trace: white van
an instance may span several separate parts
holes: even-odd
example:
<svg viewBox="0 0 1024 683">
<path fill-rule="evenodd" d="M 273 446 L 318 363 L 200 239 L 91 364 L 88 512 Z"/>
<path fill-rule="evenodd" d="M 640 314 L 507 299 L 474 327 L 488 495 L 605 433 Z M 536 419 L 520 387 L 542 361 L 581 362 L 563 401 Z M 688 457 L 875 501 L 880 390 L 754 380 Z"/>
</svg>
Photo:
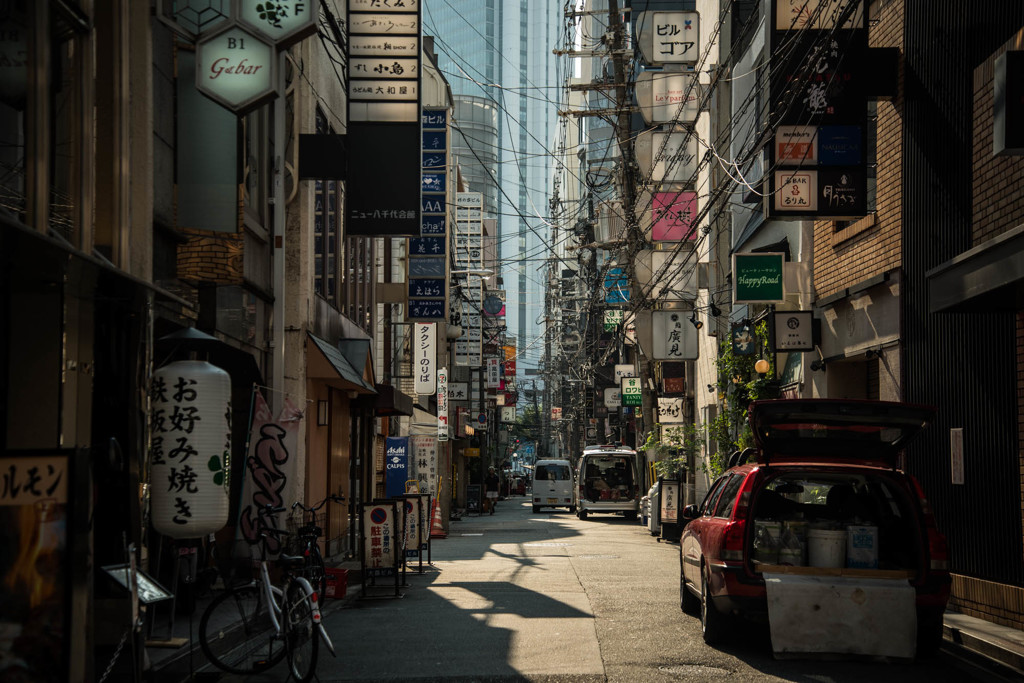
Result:
<svg viewBox="0 0 1024 683">
<path fill-rule="evenodd" d="M 635 451 L 627 448 L 614 446 L 587 447 L 579 461 L 576 475 L 575 502 L 578 517 L 583 520 L 592 512 L 622 513 L 626 519 L 637 520 L 642 493 L 637 472 Z"/>
<path fill-rule="evenodd" d="M 535 461 L 533 472 L 532 482 L 533 512 L 538 513 L 542 507 L 567 507 L 570 512 L 575 512 L 575 507 L 573 503 L 573 479 L 571 465 L 568 460 L 554 460 L 544 459 Z"/>
</svg>

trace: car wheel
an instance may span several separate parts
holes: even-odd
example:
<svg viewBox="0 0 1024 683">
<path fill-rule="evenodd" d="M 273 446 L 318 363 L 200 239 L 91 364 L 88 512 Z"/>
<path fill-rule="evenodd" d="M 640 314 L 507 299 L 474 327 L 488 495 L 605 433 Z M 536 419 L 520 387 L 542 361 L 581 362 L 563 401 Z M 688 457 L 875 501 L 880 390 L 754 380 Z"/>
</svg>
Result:
<svg viewBox="0 0 1024 683">
<path fill-rule="evenodd" d="M 728 618 L 716 609 L 709 588 L 706 574 L 702 572 L 702 584 L 701 615 L 703 639 L 705 643 L 711 645 L 720 643 L 724 640 L 728 630 Z"/>
<path fill-rule="evenodd" d="M 541 508 L 541 507 L 537 505 L 533 505 L 532 508 L 533 513 L 536 514 L 540 512 Z"/>
<path fill-rule="evenodd" d="M 575 514 L 577 509 L 575 505 L 571 505 L 570 507 L 569 505 L 569 511 L 571 514 Z"/>
<path fill-rule="evenodd" d="M 630 520 L 635 521 L 637 518 L 637 513 L 634 509 L 634 511 L 628 511 L 624 512 L 624 516 L 626 520 Z"/>
<path fill-rule="evenodd" d="M 588 516 L 588 512 L 585 510 L 581 509 L 578 514 L 579 519 L 582 520 L 586 520 Z"/>
</svg>

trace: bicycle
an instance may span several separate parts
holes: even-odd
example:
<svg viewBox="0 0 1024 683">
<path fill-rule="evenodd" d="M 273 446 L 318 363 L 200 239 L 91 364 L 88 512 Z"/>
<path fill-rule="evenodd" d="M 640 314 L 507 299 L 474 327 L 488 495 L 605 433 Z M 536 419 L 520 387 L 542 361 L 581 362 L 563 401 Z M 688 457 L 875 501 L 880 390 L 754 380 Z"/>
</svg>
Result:
<svg viewBox="0 0 1024 683">
<path fill-rule="evenodd" d="M 306 557 L 281 554 L 276 563 L 284 570 L 280 586 L 274 585 L 270 577 L 265 543 L 261 543 L 261 557 L 257 564 L 258 572 L 254 580 L 231 587 L 212 601 L 203 614 L 199 627 L 199 639 L 202 650 L 212 664 L 225 672 L 241 675 L 260 673 L 275 665 L 287 656 L 291 675 L 300 683 L 308 682 L 315 673 L 319 642 L 323 641 L 332 656 L 336 656 L 334 647 L 322 623 L 317 593 L 306 578 L 292 573 L 305 567 Z M 287 535 L 286 531 L 265 527 L 264 539 L 269 535 Z M 284 512 L 286 508 L 273 508 L 267 505 L 266 514 Z"/>
<path fill-rule="evenodd" d="M 310 507 L 306 507 L 299 501 L 294 502 L 292 506 L 293 511 L 297 508 L 303 510 L 303 522 L 293 533 L 298 543 L 296 550 L 306 558 L 306 562 L 303 573 L 317 591 L 318 595 L 322 596 L 326 594 L 326 571 L 324 561 L 319 546 L 319 538 L 324 534 L 321 526 L 317 524 L 316 514 L 329 500 L 337 503 L 344 502 L 344 497 L 340 495 L 330 494 L 318 503 Z"/>
</svg>

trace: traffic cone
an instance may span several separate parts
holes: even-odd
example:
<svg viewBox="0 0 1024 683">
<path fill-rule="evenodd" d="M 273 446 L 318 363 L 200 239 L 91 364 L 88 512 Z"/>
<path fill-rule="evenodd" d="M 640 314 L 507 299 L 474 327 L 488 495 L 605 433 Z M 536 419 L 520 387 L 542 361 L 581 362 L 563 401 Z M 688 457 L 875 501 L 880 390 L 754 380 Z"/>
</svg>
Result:
<svg viewBox="0 0 1024 683">
<path fill-rule="evenodd" d="M 433 509 L 430 536 L 432 538 L 446 538 L 447 534 L 443 526 L 439 502 L 436 498 L 433 501 Z"/>
</svg>

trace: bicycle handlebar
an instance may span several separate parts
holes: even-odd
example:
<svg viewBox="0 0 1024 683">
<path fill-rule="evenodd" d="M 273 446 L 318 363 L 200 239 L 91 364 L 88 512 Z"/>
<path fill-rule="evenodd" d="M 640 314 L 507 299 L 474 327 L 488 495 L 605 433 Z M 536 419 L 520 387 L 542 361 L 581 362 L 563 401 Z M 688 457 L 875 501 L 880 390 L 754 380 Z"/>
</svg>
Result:
<svg viewBox="0 0 1024 683">
<path fill-rule="evenodd" d="M 307 507 L 299 501 L 295 501 L 292 506 L 292 509 L 298 508 L 310 513 L 315 512 L 322 508 L 329 500 L 338 503 L 342 502 L 345 500 L 344 496 L 336 494 L 331 494 L 311 507 Z"/>
</svg>

